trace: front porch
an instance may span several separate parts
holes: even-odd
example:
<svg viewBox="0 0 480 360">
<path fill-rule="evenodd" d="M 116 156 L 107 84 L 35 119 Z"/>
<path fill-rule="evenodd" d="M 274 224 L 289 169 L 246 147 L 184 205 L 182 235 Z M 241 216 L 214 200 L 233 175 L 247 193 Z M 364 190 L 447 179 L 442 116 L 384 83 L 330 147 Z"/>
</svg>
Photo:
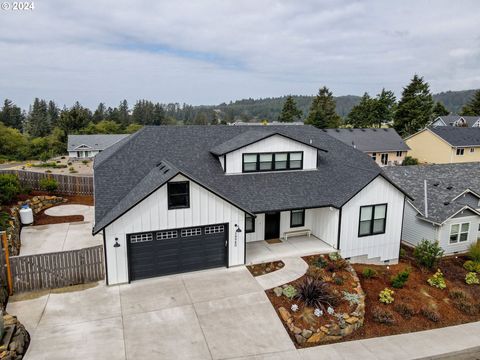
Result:
<svg viewBox="0 0 480 360">
<path fill-rule="evenodd" d="M 315 254 L 335 252 L 337 250 L 313 235 L 309 236 L 311 237 L 305 236 L 291 237 L 287 240 L 280 238 L 277 243 L 269 243 L 263 240 L 250 242 L 246 242 L 246 265 L 256 264 L 264 262 L 278 260 L 286 257 L 299 256 L 303 256 Z"/>
</svg>

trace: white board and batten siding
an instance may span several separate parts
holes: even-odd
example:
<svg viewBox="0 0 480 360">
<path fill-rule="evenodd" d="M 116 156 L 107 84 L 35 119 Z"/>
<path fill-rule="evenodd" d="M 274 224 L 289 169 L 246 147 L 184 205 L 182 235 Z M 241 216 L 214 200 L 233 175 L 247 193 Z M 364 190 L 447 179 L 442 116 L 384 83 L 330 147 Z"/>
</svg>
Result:
<svg viewBox="0 0 480 360">
<path fill-rule="evenodd" d="M 226 154 L 226 174 L 233 174 L 242 173 L 243 153 L 250 153 L 281 152 L 290 152 L 303 151 L 303 170 L 312 170 L 317 168 L 317 149 L 311 146 L 290 139 L 280 135 L 274 135 Z"/>
<path fill-rule="evenodd" d="M 342 208 L 341 232 L 340 237 L 340 248 L 342 256 L 346 258 L 364 257 L 365 255 L 369 259 L 377 259 L 380 261 L 392 260 L 394 261 L 398 259 L 399 254 L 404 203 L 405 195 L 382 177 L 378 176 L 355 196 L 346 203 Z M 360 207 L 387 203 L 386 233 L 361 237 L 358 236 Z"/>
<path fill-rule="evenodd" d="M 190 181 L 190 208 L 183 209 L 168 210 L 167 184 L 163 185 L 148 197 L 105 228 L 105 233 L 108 279 L 110 284 L 116 284 L 128 282 L 128 274 L 126 238 L 127 234 L 195 226 L 224 223 L 228 223 L 229 235 L 229 249 L 228 260 L 230 266 L 244 264 L 244 232 L 239 234 L 235 245 L 235 223 L 244 231 L 245 213 L 241 210 L 194 182 Z M 188 179 L 178 174 L 169 182 L 180 181 L 187 181 Z M 120 247 L 113 248 L 117 237 Z"/>
<path fill-rule="evenodd" d="M 446 255 L 458 253 L 466 252 L 471 244 L 476 242 L 480 235 L 479 229 L 480 217 L 476 215 L 471 216 L 459 217 L 454 217 L 444 222 L 439 232 L 439 236 L 438 238 L 440 245 L 444 250 Z M 468 237 L 467 241 L 450 244 L 450 238 L 451 226 L 457 224 L 462 224 L 465 223 L 469 223 L 469 230 Z"/>
<path fill-rule="evenodd" d="M 286 231 L 295 230 L 308 229 L 312 231 L 312 235 L 317 237 L 333 247 L 337 245 L 339 211 L 337 209 L 326 207 L 328 208 L 323 208 L 305 209 L 305 226 L 292 228 L 290 226 L 290 221 L 291 211 L 282 211 L 280 214 L 280 237 L 283 237 Z M 263 213 L 257 215 L 255 222 L 255 232 L 246 234 L 246 242 L 260 241 L 265 239 L 265 214 Z"/>
<path fill-rule="evenodd" d="M 438 235 L 439 227 L 436 225 L 426 221 L 422 220 L 417 217 L 418 212 L 407 200 L 405 204 L 404 217 L 403 232 L 402 236 L 402 240 L 410 244 L 415 246 L 424 239 L 431 241 L 434 241 L 438 239 Z"/>
</svg>

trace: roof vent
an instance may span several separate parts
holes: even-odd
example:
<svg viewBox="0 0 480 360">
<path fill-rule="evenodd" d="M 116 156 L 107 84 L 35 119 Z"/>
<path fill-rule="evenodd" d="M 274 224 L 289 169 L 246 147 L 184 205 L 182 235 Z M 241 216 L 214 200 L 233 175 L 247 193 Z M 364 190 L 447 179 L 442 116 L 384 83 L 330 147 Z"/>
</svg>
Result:
<svg viewBox="0 0 480 360">
<path fill-rule="evenodd" d="M 449 201 L 445 201 L 444 204 L 446 206 L 450 204 L 450 202 Z"/>
<path fill-rule="evenodd" d="M 362 133 L 363 132 L 367 131 L 365 129 L 361 129 Z"/>
<path fill-rule="evenodd" d="M 438 187 L 439 183 L 440 182 L 436 182 L 433 184 L 434 187 Z"/>
<path fill-rule="evenodd" d="M 374 128 L 372 130 L 375 132 L 378 130 Z"/>
<path fill-rule="evenodd" d="M 352 132 L 355 130 L 353 128 L 349 128 L 349 131 Z"/>
<path fill-rule="evenodd" d="M 448 185 L 446 189 L 448 190 L 452 190 L 453 188 L 453 186 L 449 185 L 449 187 Z"/>
<path fill-rule="evenodd" d="M 337 132 L 338 134 L 340 131 L 338 128 L 334 130 Z"/>
<path fill-rule="evenodd" d="M 310 138 L 309 143 L 312 144 L 313 142 L 312 138 L 311 140 Z"/>
<path fill-rule="evenodd" d="M 388 132 L 389 129 L 388 128 L 384 128 L 382 129 L 386 132 Z"/>
<path fill-rule="evenodd" d="M 163 171 L 163 174 L 166 174 L 168 171 L 169 173 L 169 170 L 171 169 L 167 168 Z"/>
</svg>

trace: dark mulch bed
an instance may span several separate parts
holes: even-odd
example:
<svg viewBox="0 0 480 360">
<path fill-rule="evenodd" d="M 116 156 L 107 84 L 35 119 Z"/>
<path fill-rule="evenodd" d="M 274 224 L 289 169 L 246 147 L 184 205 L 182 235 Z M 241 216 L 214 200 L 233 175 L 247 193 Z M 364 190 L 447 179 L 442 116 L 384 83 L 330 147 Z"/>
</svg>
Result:
<svg viewBox="0 0 480 360">
<path fill-rule="evenodd" d="M 82 215 L 60 216 L 51 216 L 47 215 L 42 211 L 34 216 L 34 226 L 39 225 L 58 224 L 63 223 L 80 222 L 84 221 L 84 217 Z"/>
<path fill-rule="evenodd" d="M 418 267 L 412 259 L 411 254 L 407 253 L 405 258 L 397 265 L 385 266 L 378 266 L 358 264 L 353 265 L 360 279 L 362 287 L 366 294 L 366 306 L 365 325 L 344 340 L 353 340 L 404 333 L 412 332 L 455 325 L 480 320 L 480 313 L 469 315 L 459 310 L 448 294 L 451 289 L 461 289 L 470 295 L 469 303 L 474 306 L 480 302 L 480 285 L 466 285 L 465 280 L 466 271 L 462 265 L 468 259 L 463 256 L 445 257 L 436 269 L 428 270 Z M 390 278 L 407 267 L 411 269 L 409 279 L 403 289 L 392 289 Z M 382 324 L 374 321 L 373 314 L 374 307 L 392 312 L 395 321 L 393 325 Z M 437 268 L 441 269 L 445 277 L 447 288 L 442 290 L 428 285 L 427 280 L 436 272 Z M 378 301 L 379 292 L 387 287 L 395 291 L 393 304 L 384 305 Z M 401 303 L 410 305 L 417 313 L 407 320 L 395 311 L 395 305 Z M 420 313 L 421 309 L 426 306 L 435 309 L 441 318 L 436 322 L 429 320 Z M 378 276 L 367 280 L 362 276 L 362 272 L 366 267 L 374 269 L 378 272 Z M 476 309 L 480 309 L 479 304 Z"/>
<path fill-rule="evenodd" d="M 284 267 L 285 264 L 281 261 L 273 261 L 275 262 L 270 262 L 252 265 L 247 266 L 247 268 L 254 277 L 263 275 L 279 270 Z"/>
</svg>

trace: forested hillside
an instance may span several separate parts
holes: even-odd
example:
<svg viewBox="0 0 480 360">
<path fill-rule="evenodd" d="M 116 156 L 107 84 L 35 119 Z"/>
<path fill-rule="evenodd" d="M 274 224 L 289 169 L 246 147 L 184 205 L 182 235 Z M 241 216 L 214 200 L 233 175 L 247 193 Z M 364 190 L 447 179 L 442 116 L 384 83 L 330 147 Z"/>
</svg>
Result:
<svg viewBox="0 0 480 360">
<path fill-rule="evenodd" d="M 450 91 L 442 92 L 437 94 L 433 94 L 433 99 L 444 104 L 447 109 L 452 113 L 459 114 L 463 106 L 471 99 L 474 94 L 476 90 L 472 89 L 473 90 L 455 91 Z"/>
</svg>

